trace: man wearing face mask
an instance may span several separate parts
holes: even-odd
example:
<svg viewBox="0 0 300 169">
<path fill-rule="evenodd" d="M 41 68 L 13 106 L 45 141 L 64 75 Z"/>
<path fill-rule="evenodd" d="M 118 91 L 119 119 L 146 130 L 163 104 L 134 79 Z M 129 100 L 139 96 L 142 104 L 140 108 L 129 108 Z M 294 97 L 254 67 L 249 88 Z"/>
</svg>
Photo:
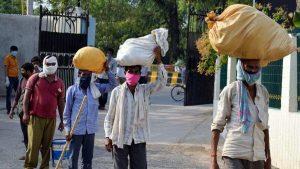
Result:
<svg viewBox="0 0 300 169">
<path fill-rule="evenodd" d="M 10 54 L 7 55 L 4 60 L 4 70 L 5 76 L 6 94 L 6 104 L 7 114 L 9 114 L 11 107 L 11 94 L 13 89 L 16 91 L 18 87 L 19 80 L 18 79 L 18 61 L 16 57 L 18 52 L 18 48 L 15 46 L 11 46 L 10 49 Z"/>
<path fill-rule="evenodd" d="M 212 133 L 211 144 L 211 169 L 218 169 L 219 167 L 217 161 L 217 148 L 220 134 L 226 127 L 227 133 L 223 148 L 222 157 L 225 163 L 225 169 L 271 169 L 271 162 L 269 140 L 268 121 L 269 93 L 263 85 L 256 83 L 261 74 L 260 60 L 250 60 L 240 59 L 237 64 L 237 80 L 224 88 L 220 95 L 220 99 L 218 105 L 217 113 L 211 126 Z"/>
<path fill-rule="evenodd" d="M 71 141 L 70 146 L 70 150 L 69 169 L 78 169 L 78 161 L 81 145 L 82 147 L 82 165 L 81 165 L 83 169 L 92 169 L 92 162 L 95 136 L 98 126 L 98 98 L 100 95 L 96 96 L 93 92 L 92 86 L 96 86 L 96 90 L 99 90 L 100 94 L 106 93 L 110 91 L 117 86 L 117 83 L 114 74 L 106 67 L 106 73 L 108 77 L 108 83 L 98 83 L 94 82 L 94 78 L 92 76 L 92 72 L 84 70 L 79 70 L 79 75 L 78 73 L 79 80 L 77 83 L 69 87 L 67 91 L 66 98 L 66 104 L 63 115 L 65 128 L 67 134 L 66 136 L 66 140 Z M 74 124 L 79 109 L 84 96 L 87 96 L 87 101 L 82 113 L 79 121 L 76 127 L 72 136 L 70 136 L 70 132 L 71 128 Z"/>
<path fill-rule="evenodd" d="M 34 73 L 39 73 L 43 71 L 42 66 L 41 60 L 39 56 L 34 56 L 31 60 L 31 62 L 34 66 Z"/>
<path fill-rule="evenodd" d="M 42 157 L 42 162 L 40 168 L 49 168 L 50 148 L 53 137 L 55 131 L 56 123 L 56 110 L 58 109 L 60 120 L 58 130 L 62 131 L 64 129 L 63 120 L 64 98 L 65 98 L 64 91 L 64 84 L 62 80 L 56 76 L 57 66 L 58 68 L 57 60 L 55 56 L 46 56 L 43 61 L 43 72 L 32 75 L 28 80 L 25 89 L 23 104 L 23 109 L 24 113 L 23 118 L 23 122 L 28 125 L 28 147 L 27 149 L 24 167 L 26 169 L 36 168 L 38 163 L 39 150 L 41 151 Z"/>
<path fill-rule="evenodd" d="M 138 84 L 141 74 L 141 66 L 125 66 L 125 72 L 126 82 L 115 88 L 112 92 L 108 112 L 105 118 L 104 125 L 106 141 L 105 145 L 108 152 L 114 151 L 113 152 L 114 169 L 124 169 L 128 168 L 128 162 L 129 164 L 128 155 L 130 159 L 130 169 L 147 169 L 146 150 L 146 143 L 149 138 L 149 98 L 151 94 L 160 90 L 167 84 L 167 73 L 161 61 L 161 51 L 159 47 L 155 47 L 154 51 L 158 65 L 158 78 L 156 82 L 147 84 Z"/>
<path fill-rule="evenodd" d="M 26 63 L 21 66 L 21 70 L 22 78 L 19 84 L 16 94 L 14 102 L 9 115 L 10 119 L 13 119 L 14 113 L 15 108 L 17 108 L 17 112 L 20 119 L 21 130 L 22 130 L 23 135 L 23 139 L 25 146 L 26 149 L 28 144 L 27 124 L 23 123 L 22 119 L 23 117 L 23 111 L 22 107 L 23 105 L 23 101 L 25 90 L 25 88 L 27 81 L 34 71 L 34 66 L 30 63 Z M 25 156 L 23 156 L 19 159 L 21 160 L 25 160 Z"/>
</svg>

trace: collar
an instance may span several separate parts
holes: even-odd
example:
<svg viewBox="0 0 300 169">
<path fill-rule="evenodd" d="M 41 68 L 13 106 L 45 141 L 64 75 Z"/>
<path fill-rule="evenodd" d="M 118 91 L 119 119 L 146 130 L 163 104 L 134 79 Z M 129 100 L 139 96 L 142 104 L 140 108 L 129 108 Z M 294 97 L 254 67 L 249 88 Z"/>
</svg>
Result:
<svg viewBox="0 0 300 169">
<path fill-rule="evenodd" d="M 125 82 L 124 81 L 124 86 L 126 90 L 130 90 L 127 83 Z M 140 87 L 138 86 L 140 86 L 139 83 L 136 85 L 135 92 L 139 90 Z"/>
<path fill-rule="evenodd" d="M 16 59 L 16 56 L 14 56 L 11 54 L 9 54 L 9 58 L 10 57 L 14 59 Z"/>
<path fill-rule="evenodd" d="M 58 77 L 59 76 L 55 75 L 54 80 L 55 82 L 58 81 Z M 39 77 L 42 78 L 47 78 L 45 77 Z"/>
</svg>

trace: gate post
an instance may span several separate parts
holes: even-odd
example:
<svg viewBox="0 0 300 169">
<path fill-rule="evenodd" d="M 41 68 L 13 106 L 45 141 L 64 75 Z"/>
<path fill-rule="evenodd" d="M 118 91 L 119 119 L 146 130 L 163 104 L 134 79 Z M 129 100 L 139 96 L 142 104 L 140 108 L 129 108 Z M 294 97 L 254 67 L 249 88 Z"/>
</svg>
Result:
<svg viewBox="0 0 300 169">
<path fill-rule="evenodd" d="M 236 66 L 237 60 L 236 58 L 228 57 L 227 77 L 227 85 L 235 81 L 236 79 Z"/>
<path fill-rule="evenodd" d="M 213 107 L 213 117 L 215 116 L 217 109 L 217 105 L 219 100 L 220 86 L 221 73 L 221 69 L 222 68 L 218 69 L 215 73 L 214 89 Z M 216 65 L 219 65 L 220 61 L 219 56 L 216 61 Z"/>
<path fill-rule="evenodd" d="M 297 52 L 294 52 L 283 58 L 282 79 L 282 85 L 281 108 L 282 112 L 297 112 L 297 64 Z M 297 37 L 290 35 L 294 42 L 295 43 L 297 43 Z"/>
</svg>

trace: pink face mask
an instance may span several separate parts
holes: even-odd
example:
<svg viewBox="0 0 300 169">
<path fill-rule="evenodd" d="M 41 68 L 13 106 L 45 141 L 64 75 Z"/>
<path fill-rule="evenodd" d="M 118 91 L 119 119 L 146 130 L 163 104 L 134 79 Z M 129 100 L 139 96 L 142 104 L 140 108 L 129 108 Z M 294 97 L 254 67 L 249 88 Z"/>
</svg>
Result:
<svg viewBox="0 0 300 169">
<path fill-rule="evenodd" d="M 126 81 L 128 85 L 133 86 L 137 85 L 138 82 L 140 78 L 140 75 L 136 74 L 132 74 L 127 72 L 125 76 L 126 77 Z"/>
</svg>

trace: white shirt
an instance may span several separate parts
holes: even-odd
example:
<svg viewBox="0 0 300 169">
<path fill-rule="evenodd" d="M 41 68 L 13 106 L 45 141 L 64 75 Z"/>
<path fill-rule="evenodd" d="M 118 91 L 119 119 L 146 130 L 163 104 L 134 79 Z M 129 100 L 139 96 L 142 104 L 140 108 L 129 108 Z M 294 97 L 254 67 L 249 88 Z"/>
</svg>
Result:
<svg viewBox="0 0 300 169">
<path fill-rule="evenodd" d="M 268 129 L 268 113 L 269 95 L 265 87 L 260 84 L 256 84 L 257 91 L 254 103 L 249 96 L 249 108 L 253 122 L 249 128 L 247 133 L 242 133 L 241 128 L 242 126 L 238 115 L 239 107 L 239 103 L 237 93 L 237 81 L 225 87 L 221 93 L 216 116 L 215 117 L 211 126 L 211 130 L 218 130 L 223 131 L 224 127 L 226 128 L 227 132 L 223 149 L 222 156 L 227 156 L 231 158 L 246 159 L 244 160 L 254 161 L 265 160 L 265 149 L 264 134 L 263 130 Z"/>
<path fill-rule="evenodd" d="M 149 98 L 152 93 L 160 90 L 166 85 L 167 81 L 167 73 L 162 63 L 159 67 L 158 76 L 158 80 L 155 82 L 147 84 L 138 84 L 134 92 L 134 96 L 128 88 L 126 83 L 117 87 L 112 91 L 110 103 L 108 112 L 105 118 L 104 124 L 105 136 L 111 138 L 114 144 L 121 148 L 125 145 L 131 145 L 133 139 L 135 144 L 142 143 L 146 142 L 149 137 L 149 118 L 148 114 L 149 106 Z M 123 110 L 119 111 L 117 110 L 124 105 Z M 122 94 L 122 93 L 125 88 L 124 100 Z"/>
</svg>

